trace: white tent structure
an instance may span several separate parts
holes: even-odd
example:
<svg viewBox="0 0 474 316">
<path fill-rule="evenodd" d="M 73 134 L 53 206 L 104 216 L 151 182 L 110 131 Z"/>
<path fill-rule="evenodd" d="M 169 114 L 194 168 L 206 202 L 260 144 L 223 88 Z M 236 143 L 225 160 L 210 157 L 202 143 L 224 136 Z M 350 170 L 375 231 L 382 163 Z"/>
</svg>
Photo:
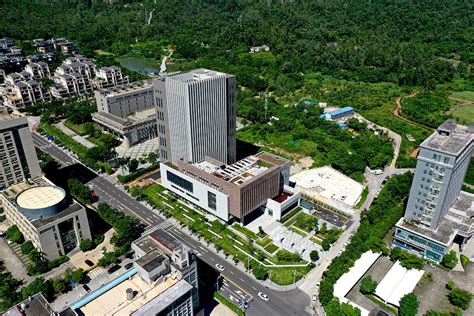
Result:
<svg viewBox="0 0 474 316">
<path fill-rule="evenodd" d="M 398 307 L 400 299 L 405 295 L 412 292 L 425 272 L 423 270 L 409 269 L 402 267 L 398 260 L 392 267 L 379 284 L 376 289 L 375 294 L 385 302 Z"/>
<path fill-rule="evenodd" d="M 361 255 L 359 259 L 355 261 L 354 266 L 346 273 L 341 276 L 338 280 L 334 286 L 334 296 L 339 298 L 340 302 L 347 303 L 361 310 L 361 315 L 364 316 L 369 315 L 369 311 L 354 303 L 345 298 L 345 297 L 349 292 L 357 283 L 362 277 L 370 268 L 380 256 L 380 253 L 373 253 L 372 251 L 368 251 Z"/>
</svg>

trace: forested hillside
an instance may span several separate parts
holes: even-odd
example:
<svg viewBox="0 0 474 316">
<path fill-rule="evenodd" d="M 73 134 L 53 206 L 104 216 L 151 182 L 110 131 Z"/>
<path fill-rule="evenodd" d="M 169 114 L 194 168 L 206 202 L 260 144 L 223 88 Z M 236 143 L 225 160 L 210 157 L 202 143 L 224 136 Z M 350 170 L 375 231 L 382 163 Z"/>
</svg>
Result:
<svg viewBox="0 0 474 316">
<path fill-rule="evenodd" d="M 36 37 L 64 36 L 78 41 L 80 46 L 90 51 L 100 49 L 117 53 L 126 53 L 130 44 L 147 43 L 146 50 L 160 52 L 160 44 L 167 43 L 175 45 L 182 56 L 188 58 L 203 56 L 211 58 L 222 56 L 228 50 L 247 51 L 249 46 L 268 44 L 278 58 L 278 70 L 285 74 L 314 71 L 332 74 L 342 78 L 373 82 L 388 81 L 406 85 L 430 85 L 452 79 L 455 70 L 449 62 L 440 58 L 452 58 L 462 61 L 461 68 L 474 61 L 473 44 L 473 2 L 458 1 L 351 1 L 197 0 L 190 1 L 168 0 L 146 0 L 125 5 L 119 4 L 109 5 L 99 1 L 37 0 L 3 0 L 1 6 L 0 34 L 21 39 L 30 39 Z M 149 14 L 153 10 L 149 26 L 146 21 Z"/>
</svg>

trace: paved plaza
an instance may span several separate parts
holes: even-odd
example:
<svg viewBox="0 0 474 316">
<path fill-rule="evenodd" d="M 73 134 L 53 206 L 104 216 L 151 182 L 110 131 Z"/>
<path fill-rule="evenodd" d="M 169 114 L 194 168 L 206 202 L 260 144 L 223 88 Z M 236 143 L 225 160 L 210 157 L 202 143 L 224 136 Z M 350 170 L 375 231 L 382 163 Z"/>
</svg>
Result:
<svg viewBox="0 0 474 316">
<path fill-rule="evenodd" d="M 158 152 L 159 149 L 159 145 L 157 139 L 152 139 L 146 141 L 142 143 L 137 144 L 129 148 L 125 148 L 125 147 L 121 145 L 116 148 L 116 151 L 119 157 L 128 157 L 131 159 L 137 159 L 141 157 L 145 156 L 152 152 Z"/>
<path fill-rule="evenodd" d="M 297 253 L 305 260 L 310 261 L 309 255 L 312 250 L 316 250 L 321 253 L 321 247 L 310 239 L 314 233 L 309 234 L 305 237 L 302 236 L 290 229 L 289 229 L 277 221 L 273 221 L 271 224 L 264 227 L 263 228 L 267 234 L 271 237 L 275 245 L 286 250 Z"/>
</svg>

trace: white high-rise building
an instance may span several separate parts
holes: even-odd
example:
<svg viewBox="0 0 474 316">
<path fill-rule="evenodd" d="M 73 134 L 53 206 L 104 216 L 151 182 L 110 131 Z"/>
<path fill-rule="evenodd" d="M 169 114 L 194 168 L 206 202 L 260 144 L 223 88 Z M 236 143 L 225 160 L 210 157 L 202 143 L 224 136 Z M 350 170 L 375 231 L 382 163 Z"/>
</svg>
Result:
<svg viewBox="0 0 474 316">
<path fill-rule="evenodd" d="M 201 161 L 207 156 L 226 164 L 234 163 L 236 159 L 236 76 L 204 69 L 198 69 L 192 71 L 154 80 L 155 98 L 155 103 L 157 114 L 158 131 L 161 157 L 163 161 L 170 161 L 174 163 L 180 160 L 193 163 Z"/>
<path fill-rule="evenodd" d="M 443 218 L 459 196 L 463 182 L 473 150 L 474 142 L 474 128 L 458 125 L 455 121 L 449 120 L 438 127 L 437 131 L 433 134 L 420 145 L 420 152 L 417 159 L 417 164 L 405 215 L 405 219 L 418 222 L 434 230 L 438 227 L 439 222 Z"/>
</svg>

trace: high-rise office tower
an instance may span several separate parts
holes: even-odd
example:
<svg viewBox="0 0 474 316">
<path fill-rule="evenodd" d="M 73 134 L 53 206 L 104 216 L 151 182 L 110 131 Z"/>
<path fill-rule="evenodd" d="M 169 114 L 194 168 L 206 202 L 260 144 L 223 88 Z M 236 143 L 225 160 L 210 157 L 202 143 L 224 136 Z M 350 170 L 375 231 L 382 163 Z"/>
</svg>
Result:
<svg viewBox="0 0 474 316">
<path fill-rule="evenodd" d="M 0 117 L 0 187 L 4 188 L 14 184 L 25 180 L 29 178 L 33 178 L 41 174 L 41 169 L 40 169 L 31 134 L 26 117 L 17 118 L 3 114 Z"/>
<path fill-rule="evenodd" d="M 418 156 L 416 169 L 405 214 L 405 219 L 411 221 L 417 222 L 433 230 L 437 229 L 439 223 L 453 205 L 460 193 L 464 179 L 472 153 L 474 144 L 474 128 L 458 125 L 452 120 L 447 120 L 428 138 L 420 145 L 420 152 Z"/>
<path fill-rule="evenodd" d="M 155 99 L 161 160 L 175 162 L 181 160 L 192 163 L 202 161 L 206 156 L 226 164 L 230 164 L 236 162 L 236 78 L 232 75 L 204 69 L 197 69 L 192 71 L 154 80 Z"/>
</svg>

